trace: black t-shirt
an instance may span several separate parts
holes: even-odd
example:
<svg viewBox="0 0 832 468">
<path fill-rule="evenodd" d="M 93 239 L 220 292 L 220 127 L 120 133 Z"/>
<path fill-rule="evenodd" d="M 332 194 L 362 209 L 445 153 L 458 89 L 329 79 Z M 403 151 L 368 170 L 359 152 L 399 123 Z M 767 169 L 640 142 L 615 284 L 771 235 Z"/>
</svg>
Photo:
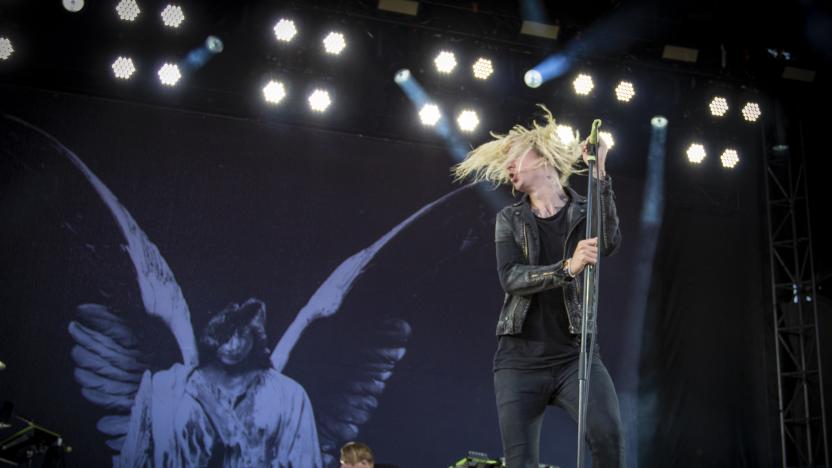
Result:
<svg viewBox="0 0 832 468">
<path fill-rule="evenodd" d="M 522 333 L 518 335 L 504 335 L 500 337 L 494 361 L 494 369 L 538 369 L 559 366 L 577 357 L 579 350 L 578 340 L 570 332 L 562 288 L 556 287 L 533 295 L 525 320 Z M 564 256 L 564 242 L 569 228 L 566 221 L 567 204 L 550 218 L 536 218 L 540 239 L 540 265 L 550 265 L 562 260 Z"/>
</svg>

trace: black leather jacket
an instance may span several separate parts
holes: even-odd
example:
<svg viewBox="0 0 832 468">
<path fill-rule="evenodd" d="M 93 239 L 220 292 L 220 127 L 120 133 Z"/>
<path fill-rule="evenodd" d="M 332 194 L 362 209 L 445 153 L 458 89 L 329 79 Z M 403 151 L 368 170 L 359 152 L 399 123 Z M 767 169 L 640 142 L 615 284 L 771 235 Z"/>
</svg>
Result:
<svg viewBox="0 0 832 468">
<path fill-rule="evenodd" d="M 567 213 L 567 223 L 569 227 L 564 246 L 564 259 L 552 265 L 538 265 L 540 249 L 538 227 L 527 194 L 518 202 L 503 208 L 496 217 L 495 232 L 499 279 L 506 294 L 497 325 L 496 335 L 512 335 L 521 333 L 533 294 L 552 288 L 562 288 L 571 334 L 581 333 L 582 274 L 573 279 L 564 271 L 563 262 L 573 254 L 579 240 L 585 237 L 587 199 L 566 187 L 566 193 L 571 199 Z M 599 237 L 600 252 L 602 256 L 612 255 L 617 249 L 621 239 L 611 180 L 608 176 L 599 182 L 601 192 L 600 209 L 603 214 L 603 231 Z M 589 333 L 594 333 L 595 317 L 589 317 Z"/>
</svg>

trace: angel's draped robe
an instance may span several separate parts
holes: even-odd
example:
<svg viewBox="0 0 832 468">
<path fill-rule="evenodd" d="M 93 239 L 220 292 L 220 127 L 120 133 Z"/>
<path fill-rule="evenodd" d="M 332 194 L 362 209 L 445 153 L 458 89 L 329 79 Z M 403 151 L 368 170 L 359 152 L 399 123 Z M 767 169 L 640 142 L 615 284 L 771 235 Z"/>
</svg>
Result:
<svg viewBox="0 0 832 468">
<path fill-rule="evenodd" d="M 264 369 L 232 401 L 224 397 L 201 371 L 177 364 L 169 369 L 152 374 L 148 370 L 144 373 L 131 413 L 129 427 L 121 453 L 114 460 L 114 467 L 188 467 L 193 466 L 262 467 L 321 467 L 322 463 L 320 448 L 312 407 L 305 390 L 296 382 L 273 369 Z"/>
</svg>

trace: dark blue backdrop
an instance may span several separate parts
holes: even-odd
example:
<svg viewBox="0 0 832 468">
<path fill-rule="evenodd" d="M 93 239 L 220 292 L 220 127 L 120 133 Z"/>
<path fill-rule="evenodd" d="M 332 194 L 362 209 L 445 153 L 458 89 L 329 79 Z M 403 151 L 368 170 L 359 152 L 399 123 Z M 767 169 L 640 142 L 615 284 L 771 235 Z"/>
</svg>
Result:
<svg viewBox="0 0 832 468">
<path fill-rule="evenodd" d="M 266 303 L 268 344 L 271 348 L 319 285 L 345 259 L 369 245 L 420 208 L 458 188 L 449 179 L 452 162 L 443 148 L 163 109 L 83 97 L 12 88 L 0 90 L 3 111 L 44 130 L 78 155 L 121 201 L 168 262 L 187 301 L 197 336 L 212 313 L 253 296 Z M 406 467 L 448 466 L 472 449 L 499 456 L 501 451 L 492 388 L 491 364 L 495 346 L 494 327 L 502 295 L 494 270 L 493 225 L 495 210 L 473 190 L 464 190 L 441 203 L 391 240 L 375 257 L 334 316 L 314 322 L 301 337 L 284 372 L 304 386 L 316 411 L 329 391 L 326 377 L 345 370 L 343 357 L 389 318 L 406 321 L 412 329 L 404 357 L 397 363 L 369 421 L 363 424 L 357 438 L 372 445 L 379 459 Z M 141 308 L 135 272 L 119 245 L 125 242 L 110 215 L 87 181 L 45 137 L 5 118 L 0 124 L 3 142 L 0 207 L 4 228 L 0 237 L 0 357 L 10 367 L 0 375 L 0 398 L 13 401 L 20 413 L 61 434 L 75 448 L 70 460 L 77 466 L 108 465 L 113 454 L 95 423 L 108 412 L 83 397 L 73 375 L 72 340 L 67 328 L 80 303 L 103 303 L 134 311 Z M 601 350 L 624 403 L 627 421 L 635 421 L 635 377 L 640 349 L 624 348 L 629 339 L 621 333 L 632 318 L 627 306 L 633 250 L 627 246 L 637 231 L 641 182 L 618 176 L 615 185 L 624 239 L 623 250 L 605 263 L 600 314 Z M 565 414 L 553 408 L 545 421 L 541 460 L 567 467 L 574 465 L 575 428 Z M 169 344 L 170 337 L 151 335 L 151 344 Z"/>
</svg>

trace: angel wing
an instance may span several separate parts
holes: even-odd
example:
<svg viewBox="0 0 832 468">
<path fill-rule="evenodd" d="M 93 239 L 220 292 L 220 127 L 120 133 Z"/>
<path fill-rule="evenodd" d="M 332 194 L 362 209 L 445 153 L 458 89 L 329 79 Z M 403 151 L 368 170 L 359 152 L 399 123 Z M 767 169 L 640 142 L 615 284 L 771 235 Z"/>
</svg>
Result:
<svg viewBox="0 0 832 468">
<path fill-rule="evenodd" d="M 106 443 L 115 450 L 120 450 L 127 432 L 130 414 L 143 372 L 159 368 L 152 363 L 158 359 L 159 353 L 142 349 L 141 340 L 131 325 L 104 305 L 85 304 L 78 307 L 77 320 L 69 323 L 69 332 L 77 343 L 71 352 L 76 364 L 75 377 L 82 388 L 82 394 L 90 401 L 114 413 L 99 420 L 96 428 L 112 438 Z M 182 362 L 190 367 L 198 365 L 198 355 L 188 307 L 172 272 L 156 246 L 150 241 L 129 212 L 109 189 L 83 162 L 78 156 L 50 134 L 14 116 L 3 116 L 45 137 L 81 172 L 108 208 L 127 242 L 125 249 L 135 268 L 140 292 L 145 312 L 159 319 L 174 336 Z M 154 328 L 153 321 L 144 328 Z"/>
<path fill-rule="evenodd" d="M 325 466 L 332 465 L 337 459 L 338 450 L 344 442 L 355 439 L 361 426 L 369 419 L 397 364 L 406 354 L 406 344 L 411 332 L 411 327 L 405 320 L 387 319 L 369 331 L 350 350 L 337 350 L 330 363 L 331 372 L 319 377 L 327 380 L 326 391 L 315 395 L 314 403 L 319 403 L 315 410 L 319 439 Z M 382 236 L 371 245 L 343 261 L 323 282 L 287 329 L 272 354 L 272 363 L 277 370 L 282 372 L 296 343 L 307 326 L 317 319 L 334 315 L 356 281 L 379 251 L 403 230 L 437 206 L 470 187 L 469 185 L 457 189 L 422 207 Z"/>
<path fill-rule="evenodd" d="M 126 250 L 136 270 L 142 300 L 146 313 L 159 318 L 166 324 L 175 337 L 184 363 L 189 366 L 198 365 L 198 354 L 188 306 L 170 268 L 155 245 L 150 241 L 129 212 L 109 189 L 86 165 L 78 156 L 50 134 L 16 117 L 7 115 L 5 117 L 44 136 L 59 149 L 90 183 L 112 214 L 127 243 Z"/>
<path fill-rule="evenodd" d="M 282 372 L 296 343 L 307 326 L 317 319 L 335 314 L 356 280 L 361 274 L 369 263 L 384 246 L 405 228 L 426 214 L 433 208 L 449 199 L 458 193 L 473 186 L 468 185 L 459 188 L 422 207 L 378 239 L 370 246 L 360 251 L 343 261 L 321 284 L 284 333 L 271 355 L 271 359 L 275 369 Z"/>
</svg>

